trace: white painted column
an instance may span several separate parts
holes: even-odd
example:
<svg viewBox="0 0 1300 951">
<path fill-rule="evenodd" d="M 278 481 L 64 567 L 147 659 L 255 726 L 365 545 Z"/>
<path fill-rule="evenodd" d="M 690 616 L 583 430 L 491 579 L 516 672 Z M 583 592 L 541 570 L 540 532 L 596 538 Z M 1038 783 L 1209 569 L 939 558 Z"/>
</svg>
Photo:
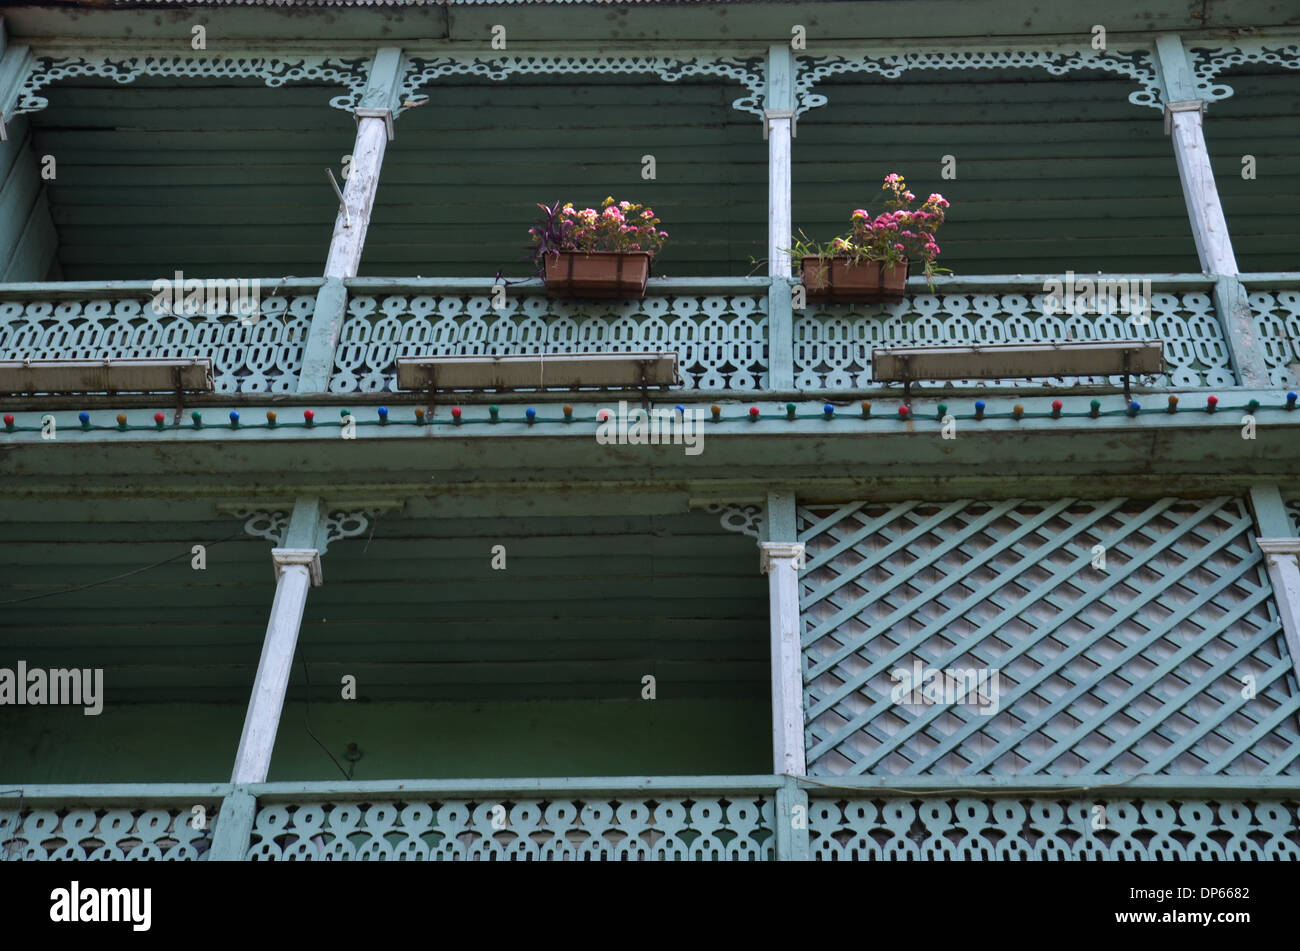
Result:
<svg viewBox="0 0 1300 951">
<path fill-rule="evenodd" d="M 1198 99 L 1168 103 L 1166 107 L 1166 116 L 1198 255 L 1203 271 L 1210 274 L 1233 275 L 1239 273 L 1209 158 L 1202 125 L 1203 101 Z"/>
<path fill-rule="evenodd" d="M 766 68 L 766 87 L 764 100 L 763 133 L 769 144 L 768 168 L 769 176 L 768 217 L 768 272 L 770 277 L 788 279 L 791 275 L 791 261 L 786 251 L 792 244 L 791 180 L 792 176 L 792 139 L 795 134 L 796 110 L 795 84 L 796 64 L 790 45 L 786 43 L 769 46 Z"/>
<path fill-rule="evenodd" d="M 272 552 L 276 581 L 276 590 L 253 689 L 245 719 L 231 782 L 237 784 L 266 782 L 309 588 L 322 584 L 320 556 L 316 548 L 275 548 Z"/>
<path fill-rule="evenodd" d="M 1165 110 L 1165 132 L 1171 136 L 1182 187 L 1200 263 L 1204 272 L 1219 275 L 1236 275 L 1238 271 L 1207 151 L 1202 124 L 1205 103 L 1199 96 L 1198 79 L 1181 37 L 1175 33 L 1155 37 L 1154 59 L 1160 79 Z"/>
<path fill-rule="evenodd" d="M 349 278 L 356 276 L 377 192 L 379 178 L 386 147 L 392 133 L 392 115 L 363 115 L 358 109 L 357 131 L 348 177 L 343 187 L 346 213 L 341 209 L 337 217 L 324 272 L 326 278 Z"/>
<path fill-rule="evenodd" d="M 1264 554 L 1268 573 L 1273 589 L 1283 627 L 1285 641 L 1298 679 L 1300 679 L 1300 538 L 1258 538 L 1257 543 Z"/>
<path fill-rule="evenodd" d="M 769 147 L 768 250 L 769 276 L 789 278 L 792 272 L 790 255 L 786 251 L 791 245 L 792 231 L 791 197 L 793 110 L 766 110 L 764 121 Z"/>
<path fill-rule="evenodd" d="M 798 776 L 806 775 L 800 631 L 798 572 L 804 561 L 804 544 L 796 542 L 760 542 L 760 568 L 769 578 L 769 609 L 771 640 L 771 666 L 774 773 Z"/>
</svg>

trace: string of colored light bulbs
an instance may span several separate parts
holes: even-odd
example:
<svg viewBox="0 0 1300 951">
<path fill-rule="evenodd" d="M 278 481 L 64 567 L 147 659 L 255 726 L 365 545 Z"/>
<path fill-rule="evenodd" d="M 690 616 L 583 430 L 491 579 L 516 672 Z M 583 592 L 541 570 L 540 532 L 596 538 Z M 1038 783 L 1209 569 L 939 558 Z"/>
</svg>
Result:
<svg viewBox="0 0 1300 951">
<path fill-rule="evenodd" d="M 275 410 L 266 411 L 266 423 L 245 423 L 239 411 L 231 410 L 224 427 L 230 429 L 314 428 L 346 425 L 349 417 L 357 426 L 415 425 L 454 426 L 505 423 L 498 405 L 489 405 L 486 418 L 466 418 L 462 407 L 452 406 L 449 419 L 429 419 L 425 407 L 415 407 L 410 420 L 392 420 L 387 406 L 378 406 L 374 420 L 357 420 L 348 409 L 341 409 L 338 423 L 317 423 L 314 409 L 303 410 L 303 422 L 281 422 Z M 833 404 L 825 403 L 821 413 L 798 413 L 795 402 L 786 403 L 783 412 L 765 414 L 755 405 L 742 416 L 722 416 L 722 406 L 714 403 L 710 408 L 710 422 L 770 419 L 821 419 L 850 418 L 882 420 L 892 417 L 902 421 L 931 418 L 941 422 L 950 415 L 947 403 L 936 404 L 933 416 L 917 414 L 907 405 L 898 405 L 895 415 L 874 413 L 872 401 L 860 401 L 857 414 L 839 412 Z M 1164 409 L 1143 408 L 1138 401 L 1130 401 L 1126 408 L 1102 411 L 1099 399 L 1091 399 L 1089 412 L 1064 412 L 1062 400 L 1053 400 L 1050 412 L 1026 413 L 1022 404 L 1015 404 L 1010 412 L 987 414 L 984 400 L 976 400 L 971 414 L 953 414 L 952 419 L 965 420 L 1044 418 L 1094 418 L 1148 414 L 1174 414 L 1181 411 L 1178 395 L 1169 395 Z M 204 421 L 201 411 L 191 412 L 189 426 L 167 425 L 165 413 L 155 412 L 153 426 L 128 423 L 126 413 L 117 413 L 115 426 L 94 424 L 90 412 L 82 411 L 78 417 L 81 431 L 164 431 L 185 428 L 193 430 L 216 427 Z M 518 421 L 531 425 L 538 423 L 604 422 L 611 411 L 603 408 L 591 417 L 574 417 L 574 407 L 565 404 L 560 418 L 538 417 L 535 409 L 529 406 Z M 1183 411 L 1208 413 L 1242 411 L 1252 415 L 1264 407 L 1254 398 L 1241 407 L 1220 406 L 1217 396 L 1209 395 L 1201 409 Z M 13 414 L 4 414 L 5 432 L 41 432 L 42 426 L 17 426 Z M 1297 406 L 1297 393 L 1287 392 L 1283 405 L 1266 408 L 1293 411 Z M 685 408 L 678 404 L 673 412 L 684 415 Z"/>
</svg>

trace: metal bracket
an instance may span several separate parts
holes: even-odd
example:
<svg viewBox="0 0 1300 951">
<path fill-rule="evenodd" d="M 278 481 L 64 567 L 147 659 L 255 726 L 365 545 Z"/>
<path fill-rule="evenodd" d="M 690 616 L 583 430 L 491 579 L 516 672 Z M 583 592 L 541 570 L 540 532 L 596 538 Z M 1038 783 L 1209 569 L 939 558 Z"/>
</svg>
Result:
<svg viewBox="0 0 1300 951">
<path fill-rule="evenodd" d="M 184 391 L 182 383 L 181 370 L 178 368 L 173 368 L 173 378 L 176 385 L 175 396 L 176 394 L 176 405 L 173 420 L 173 425 L 179 425 L 183 414 L 183 399 Z"/>
<path fill-rule="evenodd" d="M 771 120 L 789 118 L 791 125 L 791 138 L 797 137 L 797 112 L 793 109 L 765 109 L 763 113 L 763 139 L 768 141 Z"/>
<path fill-rule="evenodd" d="M 326 167 L 325 171 L 339 202 L 339 211 L 345 216 L 345 228 L 350 229 L 351 225 L 350 220 L 350 216 L 343 193 L 340 189 L 333 173 L 332 169 Z"/>
<path fill-rule="evenodd" d="M 647 361 L 638 361 L 638 365 L 640 370 L 640 390 L 642 398 L 642 409 L 649 412 L 649 407 L 648 384 L 646 379 L 647 365 Z"/>
</svg>

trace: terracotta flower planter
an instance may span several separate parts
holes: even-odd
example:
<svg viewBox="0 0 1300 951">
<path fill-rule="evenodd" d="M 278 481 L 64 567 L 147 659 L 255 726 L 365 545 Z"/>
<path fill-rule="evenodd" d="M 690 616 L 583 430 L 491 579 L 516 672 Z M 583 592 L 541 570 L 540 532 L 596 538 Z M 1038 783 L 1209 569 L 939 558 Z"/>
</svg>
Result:
<svg viewBox="0 0 1300 951">
<path fill-rule="evenodd" d="M 837 257 L 825 260 L 812 255 L 802 258 L 802 280 L 808 300 L 842 302 L 897 302 L 903 298 L 910 264 L 906 261 L 887 268 L 879 262 L 865 262 L 854 264 L 848 257 Z"/>
<path fill-rule="evenodd" d="M 644 298 L 646 290 L 652 254 L 642 251 L 623 252 L 560 252 L 545 256 L 545 279 L 548 295 L 556 297 L 619 298 Z"/>
</svg>

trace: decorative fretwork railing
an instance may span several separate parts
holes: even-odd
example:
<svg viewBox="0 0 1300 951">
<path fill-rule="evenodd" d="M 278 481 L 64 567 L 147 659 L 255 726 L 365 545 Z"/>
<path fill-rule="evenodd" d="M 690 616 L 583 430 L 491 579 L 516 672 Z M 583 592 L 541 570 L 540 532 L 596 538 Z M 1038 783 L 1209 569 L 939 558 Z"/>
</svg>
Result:
<svg viewBox="0 0 1300 951">
<path fill-rule="evenodd" d="M 799 508 L 800 538 L 807 545 L 807 568 L 801 578 L 807 759 L 813 775 L 987 776 L 1300 775 L 1300 696 L 1249 511 L 1242 499 L 1163 500 L 852 503 L 827 509 Z"/>
<path fill-rule="evenodd" d="M 337 347 L 331 390 L 337 392 L 394 390 L 396 357 L 420 355 L 454 356 L 594 352 L 600 353 L 674 351 L 679 355 L 678 367 L 685 389 L 700 391 L 756 391 L 768 388 L 768 296 L 766 280 L 736 280 L 713 287 L 702 281 L 657 282 L 651 294 L 641 301 L 588 301 L 551 299 L 540 286 L 513 287 L 498 300 L 489 287 L 456 286 L 455 282 L 431 282 L 424 293 L 371 294 L 378 282 L 351 281 L 347 318 Z"/>
<path fill-rule="evenodd" d="M 1292 534 L 1296 536 L 1300 536 L 1300 498 L 1291 497 L 1286 500 L 1286 509 L 1292 529 Z"/>
<path fill-rule="evenodd" d="M 1101 795 L 982 798 L 978 796 L 912 798 L 857 796 L 846 799 L 815 797 L 809 805 L 810 858 L 823 861 L 1116 860 L 1128 861 L 1241 860 L 1300 860 L 1300 824 L 1296 800 L 1229 801 L 1204 798 L 1117 797 L 1105 790 Z"/>
<path fill-rule="evenodd" d="M 464 798 L 422 797 L 414 799 L 263 805 L 258 811 L 247 856 L 251 860 L 761 860 L 775 859 L 771 796 L 740 792 L 720 793 L 699 792 L 687 795 L 603 793 L 578 795 L 559 793 L 543 797 L 513 794 Z"/>
<path fill-rule="evenodd" d="M 935 777 L 916 777 L 905 790 L 884 785 L 886 777 L 845 778 L 832 781 L 773 776 L 399 781 L 186 787 L 120 786 L 33 788 L 28 802 L 7 791 L 0 800 L 0 860 L 470 861 L 573 860 L 583 861 L 962 860 L 1300 859 L 1300 784 L 1271 776 L 1218 780 L 1173 776 L 1126 783 L 1107 776 L 1069 780 L 1002 779 L 991 786 L 977 776 L 955 791 Z M 224 796 L 218 826 L 214 796 Z M 206 826 L 195 820 L 202 804 Z"/>
<path fill-rule="evenodd" d="M 79 861 L 184 861 L 205 860 L 212 845 L 218 811 L 226 787 L 103 786 L 54 788 L 54 794 L 39 792 L 31 799 L 9 789 L 0 800 L 0 861 L 74 860 Z"/>
<path fill-rule="evenodd" d="M 1265 290 L 1254 284 L 1249 284 L 1248 299 L 1256 330 L 1262 343 L 1270 384 L 1280 387 L 1290 387 L 1300 382 L 1300 282 L 1282 279 L 1267 282 L 1275 286 Z"/>
<path fill-rule="evenodd" d="M 212 359 L 216 391 L 221 394 L 279 394 L 295 392 L 320 280 L 261 281 L 259 313 L 240 313 L 238 301 L 249 299 L 252 282 L 205 282 L 202 297 L 195 293 L 192 306 L 177 306 L 170 293 L 159 299 L 150 283 L 26 285 L 20 288 L 0 286 L 0 360 L 70 360 L 140 358 L 205 358 Z"/>
<path fill-rule="evenodd" d="M 1044 305 L 1044 284 L 1057 276 L 939 277 L 932 291 L 915 279 L 901 303 L 884 305 L 813 305 L 793 311 L 787 288 L 766 278 L 652 279 L 647 297 L 639 302 L 550 299 L 537 281 L 510 284 L 498 295 L 490 279 L 350 279 L 340 317 L 337 288 L 322 290 L 322 279 L 261 279 L 261 311 L 255 321 L 208 301 L 206 312 L 154 306 L 150 283 L 0 285 L 0 360 L 205 356 L 213 360 L 218 394 L 263 399 L 298 391 L 302 367 L 328 368 L 330 393 L 386 394 L 395 388 L 395 361 L 399 356 L 668 351 L 678 352 L 684 395 L 725 399 L 731 396 L 830 399 L 898 393 L 900 386 L 873 380 L 870 354 L 875 347 L 1162 339 L 1169 372 L 1136 381 L 1140 389 L 1229 388 L 1238 382 L 1230 336 L 1252 329 L 1258 350 L 1239 342 L 1236 351 L 1259 354 L 1272 386 L 1294 386 L 1300 353 L 1300 275 L 1244 275 L 1249 311 L 1241 316 L 1242 327 L 1226 328 L 1216 308 L 1216 280 L 1204 275 L 1159 275 L 1150 277 L 1150 314 L 1128 313 L 1122 293 L 1112 302 L 1098 295 L 1096 312 L 1052 313 Z M 1121 378 L 1030 377 L 1019 380 L 916 382 L 934 392 L 1061 392 L 1076 388 L 1119 389 Z M 331 295 L 319 321 L 317 293 Z"/>
<path fill-rule="evenodd" d="M 1214 310 L 1211 289 L 1151 292 L 1149 312 L 1127 313 L 1111 303 L 1101 302 L 1101 313 L 1045 313 L 1041 283 L 1017 292 L 936 288 L 936 293 L 912 293 L 899 304 L 823 306 L 794 314 L 794 366 L 796 387 L 801 390 L 856 391 L 875 386 L 871 364 L 872 348 L 950 345 L 956 346 L 1053 342 L 1100 342 L 1161 339 L 1169 372 L 1143 380 L 1147 386 L 1184 388 L 1233 386 L 1234 379 L 1228 345 Z M 1122 377 L 1109 377 L 1029 377 L 1034 385 L 1058 388 L 1123 384 Z M 921 382 L 919 386 L 947 386 L 981 389 L 1018 385 L 1016 380 Z"/>
</svg>

